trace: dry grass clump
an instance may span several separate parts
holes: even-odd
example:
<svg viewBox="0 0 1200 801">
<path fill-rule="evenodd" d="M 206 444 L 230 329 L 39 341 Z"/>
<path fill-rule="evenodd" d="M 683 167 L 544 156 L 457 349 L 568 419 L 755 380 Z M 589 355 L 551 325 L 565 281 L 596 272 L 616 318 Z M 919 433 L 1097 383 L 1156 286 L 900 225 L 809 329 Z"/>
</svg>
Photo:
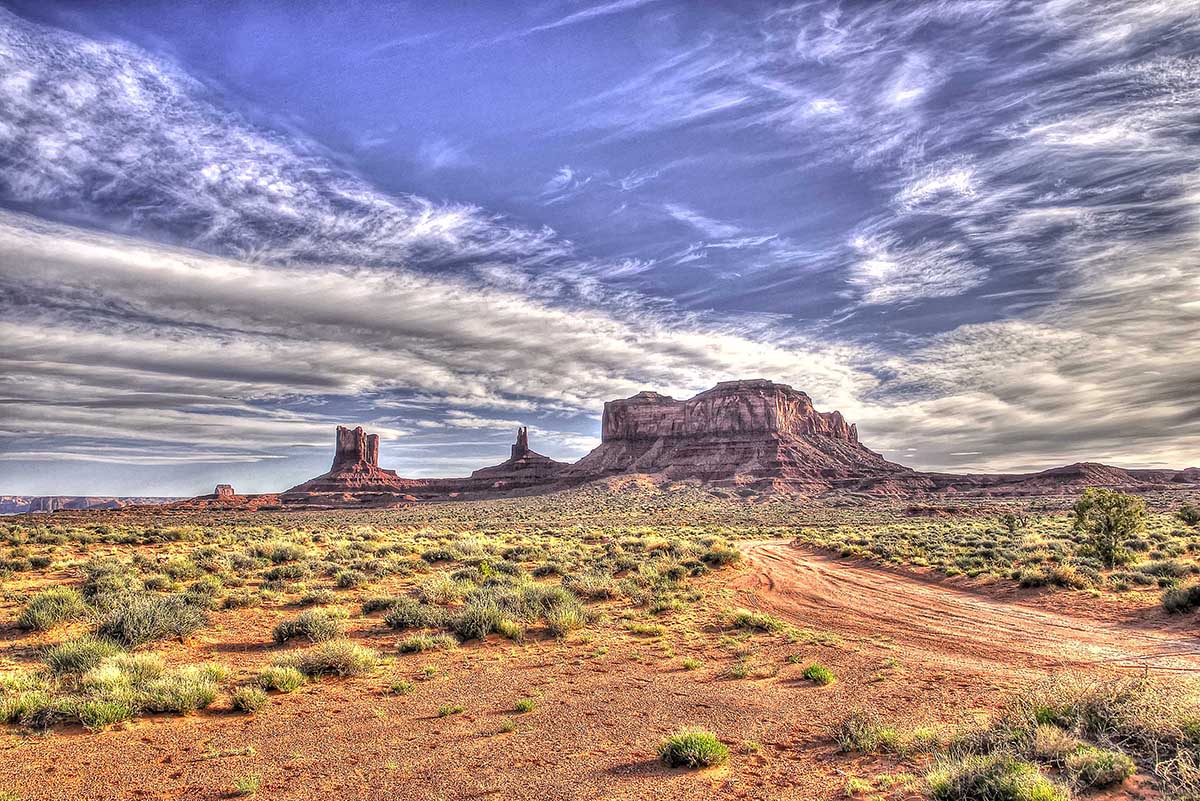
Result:
<svg viewBox="0 0 1200 801">
<path fill-rule="evenodd" d="M 90 610 L 77 590 L 65 587 L 55 587 L 39 593 L 28 601 L 17 620 L 18 626 L 25 630 L 46 630 L 64 622 L 84 619 L 90 614 Z"/>
<path fill-rule="evenodd" d="M 345 640 L 331 640 L 286 656 L 276 661 L 275 667 L 293 668 L 307 677 L 333 676 L 345 677 L 361 675 L 372 671 L 378 663 L 378 654 L 373 650 Z"/>
<path fill-rule="evenodd" d="M 210 705 L 216 697 L 218 684 L 225 678 L 225 669 L 221 665 L 203 664 L 169 670 L 156 654 L 126 654 L 113 644 L 89 638 L 82 638 L 50 649 L 45 656 L 48 672 L 44 674 L 30 672 L 6 676 L 0 689 L 0 719 L 43 731 L 61 722 L 76 721 L 91 730 L 98 730 L 148 712 L 184 714 Z"/>
<path fill-rule="evenodd" d="M 1109 678 L 1090 681 L 1057 676 L 1015 696 L 990 723 L 961 731 L 945 741 L 929 738 L 926 743 L 937 755 L 937 763 L 926 777 L 932 797 L 946 801 L 973 801 L 978 798 L 1029 801 L 1066 799 L 1069 789 L 1085 791 L 1121 783 L 1140 767 L 1151 771 L 1168 797 L 1188 801 L 1200 798 L 1200 703 L 1195 685 L 1144 678 Z M 841 749 L 860 752 L 891 751 L 904 756 L 927 749 L 915 745 L 917 737 L 901 734 L 871 713 L 855 712 L 833 730 Z M 1042 773 L 1043 768 L 1058 776 L 1057 783 Z"/>
<path fill-rule="evenodd" d="M 273 636 L 275 644 L 283 644 L 289 640 L 302 637 L 312 642 L 325 642 L 341 635 L 342 629 L 342 620 L 340 616 L 323 609 L 312 609 L 291 620 L 282 621 L 274 627 Z"/>
</svg>

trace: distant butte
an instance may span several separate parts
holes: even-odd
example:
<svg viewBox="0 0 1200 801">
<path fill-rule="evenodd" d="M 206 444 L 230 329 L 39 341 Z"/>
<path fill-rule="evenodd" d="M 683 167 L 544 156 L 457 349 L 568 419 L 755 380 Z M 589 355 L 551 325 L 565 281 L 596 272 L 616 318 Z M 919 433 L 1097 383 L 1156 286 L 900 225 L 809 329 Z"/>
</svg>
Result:
<svg viewBox="0 0 1200 801">
<path fill-rule="evenodd" d="M 978 496 L 1018 496 L 1059 494 L 1090 486 L 1118 486 L 1132 491 L 1200 486 L 1200 470 L 1130 470 L 1086 462 L 1032 474 L 998 475 L 923 473 L 889 461 L 860 443 L 857 428 L 838 412 L 817 412 L 809 395 L 784 384 L 759 379 L 723 382 L 684 401 L 650 391 L 604 404 L 600 445 L 573 465 L 559 462 L 530 449 L 528 428 L 521 426 L 507 460 L 462 478 L 409 479 L 379 466 L 379 437 L 360 428 L 338 427 L 331 471 L 281 493 L 277 500 L 286 507 L 338 507 L 547 493 L 618 475 L 645 474 L 664 481 L 692 481 L 745 494 L 788 493 L 814 497 L 841 494 L 912 496 L 946 492 Z M 218 489 L 215 498 L 241 499 Z"/>
</svg>

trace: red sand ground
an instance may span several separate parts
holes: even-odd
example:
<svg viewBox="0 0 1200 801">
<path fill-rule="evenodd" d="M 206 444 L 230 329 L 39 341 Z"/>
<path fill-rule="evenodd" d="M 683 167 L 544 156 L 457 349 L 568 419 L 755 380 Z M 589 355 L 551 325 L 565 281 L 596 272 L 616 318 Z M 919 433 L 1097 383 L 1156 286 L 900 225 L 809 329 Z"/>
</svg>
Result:
<svg viewBox="0 0 1200 801">
<path fill-rule="evenodd" d="M 766 668 L 762 678 L 732 679 L 727 672 L 737 658 L 716 626 L 671 626 L 665 638 L 641 638 L 611 626 L 561 642 L 539 641 L 517 646 L 494 638 L 447 653 L 400 656 L 371 677 L 309 685 L 252 717 L 215 709 L 192 717 L 159 717 L 95 735 L 68 729 L 37 737 L 10 729 L 1 739 L 0 785 L 23 799 L 216 799 L 230 795 L 235 777 L 261 775 L 261 799 L 813 799 L 843 796 L 849 776 L 870 777 L 893 768 L 889 759 L 836 754 L 828 729 L 851 708 L 870 707 L 903 725 L 955 722 L 993 709 L 1009 691 L 1056 671 L 1075 670 L 1098 674 L 1141 669 L 1200 669 L 1198 639 L 1152 613 L 1148 621 L 1130 613 L 1117 623 L 1098 618 L 1104 608 L 1057 595 L 1050 610 L 1042 593 L 998 593 L 824 556 L 774 541 L 744 544 L 745 567 L 706 579 L 725 605 L 755 606 L 801 627 L 837 636 L 835 641 L 792 643 L 768 634 L 752 638 L 752 664 Z M 264 644 L 281 612 L 244 610 L 218 613 L 202 637 L 165 649 L 169 660 L 219 659 L 247 677 L 279 651 Z M 688 724 L 713 730 L 736 751 L 727 767 L 698 772 L 665 769 L 654 758 L 659 738 Z M 372 619 L 355 620 L 350 635 L 387 653 L 399 637 Z M 405 697 L 387 694 L 392 680 L 415 677 L 425 664 L 438 665 L 439 674 Z M 832 667 L 838 683 L 818 688 L 798 675 L 810 660 Z M 538 701 L 532 713 L 513 714 L 513 702 L 532 694 Z M 6 632 L 5 655 L 31 645 Z M 465 705 L 464 714 L 437 717 L 440 705 Z M 1137 782 L 1105 798 L 1144 794 Z M 681 660 L 690 656 L 703 660 L 698 670 L 683 670 Z M 896 798 L 916 795 L 910 788 L 881 793 Z M 501 731 L 510 718 L 516 730 Z"/>
</svg>

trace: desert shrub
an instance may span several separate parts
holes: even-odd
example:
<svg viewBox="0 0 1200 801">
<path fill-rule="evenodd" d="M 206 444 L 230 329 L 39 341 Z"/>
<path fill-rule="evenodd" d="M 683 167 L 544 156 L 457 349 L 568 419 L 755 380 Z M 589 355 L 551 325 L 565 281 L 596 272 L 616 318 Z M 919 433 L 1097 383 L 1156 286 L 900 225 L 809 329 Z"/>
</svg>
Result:
<svg viewBox="0 0 1200 801">
<path fill-rule="evenodd" d="M 458 646 L 458 641 L 450 634 L 419 634 L 400 641 L 397 646 L 400 653 L 416 653 L 434 650 L 445 650 L 454 648 Z"/>
<path fill-rule="evenodd" d="M 459 704 L 455 704 L 451 705 L 444 705 L 439 708 L 438 713 L 438 717 L 446 717 L 462 713 L 466 711 L 466 707 Z"/>
<path fill-rule="evenodd" d="M 378 661 L 378 655 L 375 651 L 345 640 L 334 640 L 308 648 L 291 658 L 276 664 L 293 667 L 305 675 L 311 677 L 333 675 L 344 677 L 363 674 L 373 669 Z"/>
<path fill-rule="evenodd" d="M 1194 566 L 1177 559 L 1160 559 L 1150 561 L 1136 566 L 1135 570 L 1145 575 L 1157 578 L 1183 578 L 1196 571 Z"/>
<path fill-rule="evenodd" d="M 450 627 L 458 634 L 465 639 L 480 639 L 495 631 L 504 617 L 504 613 L 497 603 L 484 599 L 478 599 L 468 603 L 460 609 L 450 622 Z"/>
<path fill-rule="evenodd" d="M 362 614 L 367 615 L 379 611 L 387 610 L 397 605 L 402 603 L 406 600 L 406 596 L 372 596 L 363 601 L 361 607 Z"/>
<path fill-rule="evenodd" d="M 385 624 L 392 628 L 401 630 L 412 628 L 436 628 L 446 624 L 449 618 L 447 611 L 440 607 L 418 601 L 409 597 L 401 597 L 396 599 L 383 618 Z"/>
<path fill-rule="evenodd" d="M 815 663 L 806 667 L 802 672 L 803 677 L 821 686 L 832 684 L 835 680 L 835 674 L 828 668 L 819 664 Z"/>
<path fill-rule="evenodd" d="M 1134 556 L 1124 545 L 1125 541 L 1136 536 L 1143 526 L 1146 513 L 1145 503 L 1141 498 L 1111 490 L 1093 487 L 1087 489 L 1072 508 L 1074 517 L 1073 530 L 1084 536 L 1088 545 L 1105 566 L 1110 568 L 1131 562 Z"/>
<path fill-rule="evenodd" d="M 247 797 L 256 795 L 261 787 L 261 777 L 255 773 L 247 776 L 238 777 L 233 780 L 234 791 L 234 795 L 241 797 Z"/>
<path fill-rule="evenodd" d="M 332 590 L 326 589 L 319 589 L 305 593 L 299 600 L 300 605 L 305 606 L 310 606 L 325 605 L 333 603 L 337 600 L 337 596 Z"/>
<path fill-rule="evenodd" d="M 1200 507 L 1190 504 L 1183 504 L 1177 512 L 1177 517 L 1185 524 L 1193 527 L 1200 526 Z"/>
<path fill-rule="evenodd" d="M 473 582 L 455 579 L 444 573 L 431 577 L 422 583 L 418 589 L 421 599 L 427 603 L 443 605 L 454 603 L 463 600 L 474 587 Z"/>
<path fill-rule="evenodd" d="M 741 553 L 735 548 L 726 544 L 718 544 L 709 548 L 702 553 L 699 558 L 704 564 L 715 567 L 722 567 L 738 563 L 741 558 Z"/>
<path fill-rule="evenodd" d="M 1078 739 L 1060 727 L 1052 724 L 1040 724 L 1034 731 L 1032 747 L 1032 755 L 1039 761 L 1057 767 L 1062 767 L 1065 763 L 1067 757 L 1078 750 L 1081 744 Z"/>
<path fill-rule="evenodd" d="M 336 574 L 335 581 L 337 587 L 343 589 L 349 589 L 361 586 L 367 582 L 367 575 L 361 571 L 355 570 L 342 570 Z"/>
<path fill-rule="evenodd" d="M 1049 571 L 1049 581 L 1056 586 L 1072 589 L 1083 589 L 1093 586 L 1099 581 L 1100 576 L 1093 571 L 1075 565 L 1067 564 L 1052 567 Z"/>
<path fill-rule="evenodd" d="M 82 592 L 85 598 L 96 601 L 99 605 L 104 596 L 121 596 L 140 592 L 144 587 L 129 564 L 113 558 L 93 558 L 83 565 L 85 577 Z"/>
<path fill-rule="evenodd" d="M 691 729 L 678 732 L 664 739 L 659 745 L 658 752 L 660 760 L 670 767 L 704 768 L 722 764 L 728 760 L 730 753 L 728 747 L 721 743 L 715 735 L 703 730 Z"/>
<path fill-rule="evenodd" d="M 208 618 L 202 610 L 188 603 L 181 596 L 169 596 L 136 595 L 125 598 L 123 603 L 109 610 L 102 619 L 96 630 L 99 635 L 119 642 L 131 648 L 168 637 L 185 638 L 207 624 Z"/>
<path fill-rule="evenodd" d="M 970 755 L 957 759 L 943 759 L 926 777 L 930 794 L 934 801 L 1068 801 L 1068 794 L 1044 776 L 1035 765 L 1022 761 L 1006 752 L 986 755 Z"/>
<path fill-rule="evenodd" d="M 48 648 L 43 655 L 43 660 L 53 674 L 81 674 L 95 667 L 108 657 L 122 653 L 121 647 L 112 641 L 88 636 L 84 636 Z"/>
<path fill-rule="evenodd" d="M 313 609 L 305 612 L 293 619 L 279 622 L 273 629 L 273 639 L 276 644 L 282 644 L 292 639 L 303 637 L 314 643 L 328 641 L 340 635 L 342 630 L 341 619 L 323 609 Z"/>
<path fill-rule="evenodd" d="M 231 695 L 231 705 L 234 710 L 252 714 L 264 708 L 269 702 L 269 696 L 262 688 L 250 685 L 238 687 Z"/>
<path fill-rule="evenodd" d="M 285 693 L 289 693 L 297 689 L 305 683 L 305 676 L 295 667 L 289 666 L 273 665 L 265 668 L 258 674 L 257 681 L 259 686 L 266 690 L 274 690 Z"/>
<path fill-rule="evenodd" d="M 518 700 L 514 705 L 514 711 L 521 714 L 528 713 L 534 709 L 536 705 L 536 699 L 531 697 L 527 697 Z"/>
<path fill-rule="evenodd" d="M 90 612 L 80 593 L 74 589 L 63 587 L 56 587 L 40 592 L 28 601 L 17 620 L 18 626 L 26 630 L 47 630 L 60 623 L 85 618 Z"/>
<path fill-rule="evenodd" d="M 1050 576 L 1046 571 L 1036 568 L 1029 568 L 1028 567 L 1019 571 L 1016 577 L 1020 586 L 1029 588 L 1045 586 L 1050 583 Z"/>
<path fill-rule="evenodd" d="M 857 752 L 867 754 L 879 751 L 897 751 L 900 739 L 895 729 L 884 724 L 876 713 L 862 710 L 851 712 L 834 728 L 833 736 L 843 752 Z"/>
<path fill-rule="evenodd" d="M 1200 585 L 1194 585 L 1189 587 L 1172 588 L 1165 591 L 1162 598 L 1162 606 L 1168 613 L 1181 613 L 1200 607 Z"/>
<path fill-rule="evenodd" d="M 262 544 L 253 550 L 254 556 L 264 556 L 277 565 L 285 563 L 302 561 L 308 557 L 307 549 L 297 543 L 275 542 Z"/>
<path fill-rule="evenodd" d="M 263 574 L 266 581 L 278 584 L 283 584 L 305 578 L 309 575 L 309 570 L 305 565 L 298 563 L 289 563 L 275 566 Z"/>
<path fill-rule="evenodd" d="M 216 699 L 216 684 L 224 678 L 224 670 L 221 666 L 205 664 L 185 667 L 178 671 L 148 682 L 138 689 L 138 699 L 140 708 L 146 711 L 184 713 L 208 707 Z"/>
</svg>

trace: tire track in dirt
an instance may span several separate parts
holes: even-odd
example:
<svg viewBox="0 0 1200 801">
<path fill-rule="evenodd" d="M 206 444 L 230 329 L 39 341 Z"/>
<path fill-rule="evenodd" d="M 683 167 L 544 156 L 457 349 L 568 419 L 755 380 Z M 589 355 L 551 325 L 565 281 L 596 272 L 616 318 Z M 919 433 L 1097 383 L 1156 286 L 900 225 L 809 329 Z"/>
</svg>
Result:
<svg viewBox="0 0 1200 801">
<path fill-rule="evenodd" d="M 1017 666 L 1051 672 L 1064 669 L 1088 667 L 1123 670 L 1200 671 L 1200 638 L 1195 634 L 1136 624 L 1088 619 L 998 599 L 860 562 L 853 562 L 808 550 L 782 540 L 739 543 L 748 568 L 732 584 L 748 606 L 771 613 L 799 627 L 896 644 L 910 656 L 922 656 L 937 663 L 956 663 L 990 672 Z"/>
</svg>

